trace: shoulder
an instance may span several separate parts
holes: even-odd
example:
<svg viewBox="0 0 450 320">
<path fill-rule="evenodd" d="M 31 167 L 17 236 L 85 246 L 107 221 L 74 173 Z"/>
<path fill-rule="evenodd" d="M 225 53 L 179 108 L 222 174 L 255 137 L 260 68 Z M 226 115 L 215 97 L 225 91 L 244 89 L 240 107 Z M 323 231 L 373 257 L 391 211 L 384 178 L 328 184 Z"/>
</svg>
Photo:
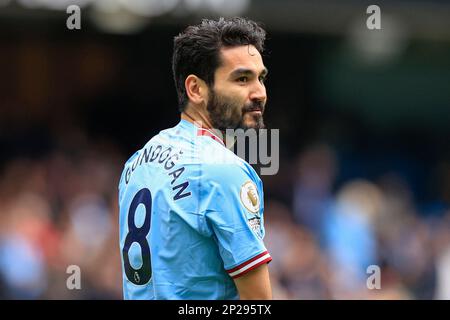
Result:
<svg viewBox="0 0 450 320">
<path fill-rule="evenodd" d="M 239 181 L 242 179 L 250 179 L 255 180 L 259 179 L 255 171 L 247 162 L 236 155 L 230 150 L 216 142 L 215 142 L 204 145 L 201 164 L 204 177 L 212 181 L 221 182 L 230 182 Z"/>
<path fill-rule="evenodd" d="M 223 162 L 203 165 L 201 185 L 205 194 L 208 194 L 218 202 L 223 202 L 214 205 L 220 207 L 224 204 L 230 205 L 230 201 L 238 205 L 243 205 L 251 212 L 259 212 L 260 199 L 262 196 L 262 182 L 251 166 L 239 157 L 235 156 L 235 161 L 232 163 L 225 163 Z"/>
</svg>

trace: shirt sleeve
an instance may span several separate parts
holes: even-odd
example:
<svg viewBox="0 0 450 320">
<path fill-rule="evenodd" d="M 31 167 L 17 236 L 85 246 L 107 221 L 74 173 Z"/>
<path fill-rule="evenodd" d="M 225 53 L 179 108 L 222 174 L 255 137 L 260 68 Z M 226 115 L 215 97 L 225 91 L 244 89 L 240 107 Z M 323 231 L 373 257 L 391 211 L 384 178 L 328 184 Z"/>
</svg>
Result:
<svg viewBox="0 0 450 320">
<path fill-rule="evenodd" d="M 263 218 L 262 184 L 251 173 L 236 165 L 219 165 L 215 167 L 210 167 L 202 182 L 206 189 L 207 201 L 204 202 L 204 215 L 207 226 L 218 245 L 220 255 L 224 263 L 224 268 L 232 278 L 237 278 L 265 263 L 269 263 L 272 259 L 263 242 L 264 233 Z"/>
</svg>

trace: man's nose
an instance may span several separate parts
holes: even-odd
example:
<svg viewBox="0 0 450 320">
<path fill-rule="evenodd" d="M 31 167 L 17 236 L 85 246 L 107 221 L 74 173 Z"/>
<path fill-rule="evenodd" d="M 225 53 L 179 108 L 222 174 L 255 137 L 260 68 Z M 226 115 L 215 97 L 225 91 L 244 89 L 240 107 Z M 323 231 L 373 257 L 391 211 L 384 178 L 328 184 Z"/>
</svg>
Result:
<svg viewBox="0 0 450 320">
<path fill-rule="evenodd" d="M 257 100 L 263 102 L 265 102 L 266 98 L 266 89 L 264 85 L 259 81 L 256 81 L 255 85 L 253 87 L 252 85 L 252 90 L 250 94 L 250 100 L 254 101 Z"/>
</svg>

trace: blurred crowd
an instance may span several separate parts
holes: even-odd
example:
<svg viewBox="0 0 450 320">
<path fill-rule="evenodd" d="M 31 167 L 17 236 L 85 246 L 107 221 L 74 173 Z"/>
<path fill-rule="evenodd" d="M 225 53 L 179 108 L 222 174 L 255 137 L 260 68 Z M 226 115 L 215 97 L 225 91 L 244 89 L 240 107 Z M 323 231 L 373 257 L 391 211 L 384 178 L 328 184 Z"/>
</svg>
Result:
<svg viewBox="0 0 450 320">
<path fill-rule="evenodd" d="M 269 266 L 275 299 L 450 299 L 450 210 L 444 205 L 435 214 L 426 214 L 420 211 L 409 186 L 400 175 L 390 172 L 373 181 L 361 178 L 345 181 L 335 188 L 340 166 L 334 149 L 326 144 L 319 144 L 301 150 L 296 159 L 281 159 L 281 166 L 289 164 L 289 180 L 281 179 L 271 183 L 265 199 L 265 214 L 266 244 L 273 258 Z M 117 185 L 126 155 L 119 151 L 114 144 L 106 141 L 92 142 L 82 135 L 68 140 L 67 144 L 37 158 L 17 157 L 6 162 L 0 170 L 0 299 L 122 299 L 122 278 L 118 236 Z M 72 265 L 79 266 L 81 271 L 81 290 L 69 290 L 66 285 L 69 277 L 68 267 Z M 444 163 L 440 171 L 446 182 L 442 191 L 444 202 L 449 200 L 450 182 L 450 163 Z M 270 195 L 274 187 L 291 195 L 283 200 Z M 372 277 L 378 271 L 380 276 L 378 280 Z"/>
<path fill-rule="evenodd" d="M 118 244 L 118 218 L 117 185 L 123 164 L 124 158 L 114 147 L 105 142 L 96 144 L 88 143 L 86 138 L 78 136 L 67 140 L 69 147 L 59 147 L 54 151 L 37 159 L 18 158 L 8 162 L 1 171 L 0 190 L 0 297 L 16 299 L 118 299 L 122 298 L 120 256 Z M 81 290 L 68 290 L 67 285 L 68 278 L 74 273 L 69 272 L 72 265 L 79 266 L 81 273 Z"/>
<path fill-rule="evenodd" d="M 400 174 L 389 172 L 372 181 L 361 178 L 346 180 L 335 191 L 334 184 L 340 167 L 335 150 L 328 145 L 320 144 L 306 148 L 300 153 L 293 166 L 293 197 L 291 205 L 267 199 L 266 214 L 267 246 L 274 257 L 271 268 L 275 290 L 275 298 L 286 299 L 450 299 L 450 212 L 449 208 L 450 164 L 444 162 L 437 172 L 442 180 L 440 201 L 434 201 L 428 206 L 420 206 L 416 203 L 410 186 Z M 420 211 L 418 207 L 433 208 Z"/>
</svg>

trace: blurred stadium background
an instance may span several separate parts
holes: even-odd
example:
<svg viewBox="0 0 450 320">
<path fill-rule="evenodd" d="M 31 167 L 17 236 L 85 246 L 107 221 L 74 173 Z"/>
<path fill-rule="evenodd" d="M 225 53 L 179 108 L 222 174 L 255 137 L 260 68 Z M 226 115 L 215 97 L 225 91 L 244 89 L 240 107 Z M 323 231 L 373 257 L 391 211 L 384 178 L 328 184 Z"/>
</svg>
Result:
<svg viewBox="0 0 450 320">
<path fill-rule="evenodd" d="M 280 128 L 280 171 L 276 176 L 262 176 L 265 185 L 266 243 L 274 259 L 270 265 L 275 299 L 450 299 L 450 3 L 446 1 L 368 1 L 218 0 L 0 0 L 0 298 L 8 299 L 122 299 L 118 230 L 117 185 L 124 160 L 160 130 L 174 125 L 179 121 L 171 72 L 172 38 L 189 23 L 198 23 L 202 17 L 242 15 L 264 23 L 269 35 L 265 61 L 271 73 L 267 83 L 269 99 L 265 118 L 269 128 Z M 382 30 L 369 31 L 366 26 L 368 4 L 380 5 Z M 68 30 L 66 7 L 77 3 L 81 8 L 81 30 Z M 366 285 L 368 265 L 378 265 L 381 269 L 381 290 L 369 290 Z M 80 265 L 82 290 L 67 290 L 68 265 Z"/>
</svg>

